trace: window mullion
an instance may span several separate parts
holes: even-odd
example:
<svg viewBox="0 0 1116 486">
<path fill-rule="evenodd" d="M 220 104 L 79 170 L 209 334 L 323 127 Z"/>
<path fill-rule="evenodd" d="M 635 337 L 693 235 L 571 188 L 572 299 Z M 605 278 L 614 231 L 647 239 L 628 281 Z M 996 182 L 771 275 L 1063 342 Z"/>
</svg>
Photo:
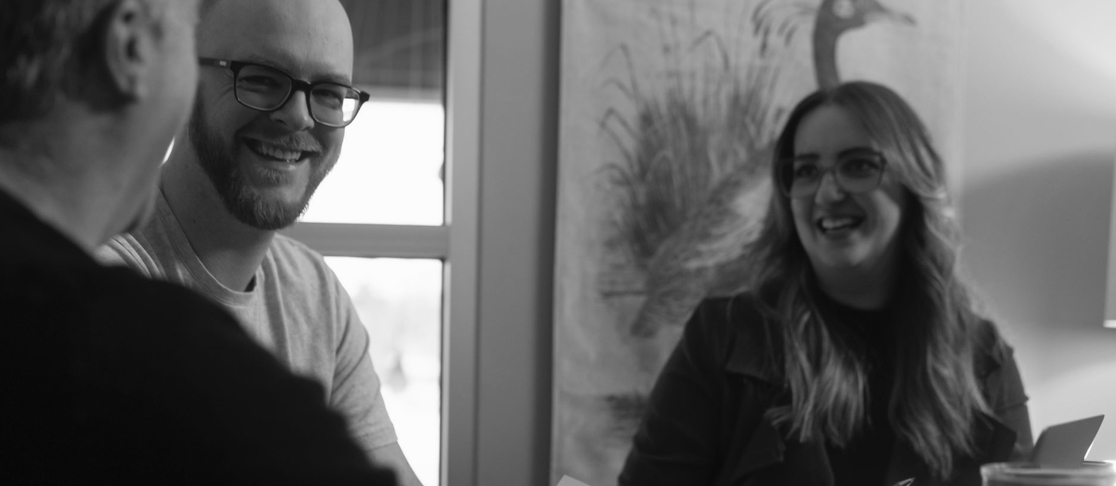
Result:
<svg viewBox="0 0 1116 486">
<path fill-rule="evenodd" d="M 385 225 L 301 222 L 281 232 L 305 244 L 321 254 L 332 256 L 445 259 L 448 255 L 449 247 L 449 227 L 443 226 Z"/>
</svg>

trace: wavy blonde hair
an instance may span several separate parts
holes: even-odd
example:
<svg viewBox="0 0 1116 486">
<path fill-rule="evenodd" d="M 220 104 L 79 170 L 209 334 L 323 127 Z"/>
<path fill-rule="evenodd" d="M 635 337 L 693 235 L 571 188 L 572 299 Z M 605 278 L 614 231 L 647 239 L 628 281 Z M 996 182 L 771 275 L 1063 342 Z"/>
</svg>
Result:
<svg viewBox="0 0 1116 486">
<path fill-rule="evenodd" d="M 898 438 L 910 445 L 940 479 L 952 476 L 955 454 L 973 455 L 972 425 L 981 412 L 989 412 L 974 367 L 981 316 L 975 311 L 970 291 L 957 274 L 959 231 L 946 194 L 943 162 L 933 147 L 927 129 L 912 108 L 894 91 L 874 83 L 851 82 L 810 94 L 793 109 L 775 147 L 771 174 L 778 179 L 777 163 L 794 154 L 794 137 L 801 119 L 820 106 L 840 107 L 860 123 L 887 158 L 889 175 L 899 183 L 908 202 L 900 230 L 900 289 L 893 298 L 904 317 L 897 325 L 894 355 L 896 371 L 887 414 Z M 768 217 L 755 244 L 756 269 L 752 286 L 764 311 L 782 334 L 782 368 L 791 403 L 771 409 L 767 415 L 800 441 L 820 439 L 844 446 L 867 420 L 867 371 L 863 356 L 828 327 L 815 302 L 817 288 L 809 261 L 795 229 L 788 196 L 773 190 Z"/>
</svg>

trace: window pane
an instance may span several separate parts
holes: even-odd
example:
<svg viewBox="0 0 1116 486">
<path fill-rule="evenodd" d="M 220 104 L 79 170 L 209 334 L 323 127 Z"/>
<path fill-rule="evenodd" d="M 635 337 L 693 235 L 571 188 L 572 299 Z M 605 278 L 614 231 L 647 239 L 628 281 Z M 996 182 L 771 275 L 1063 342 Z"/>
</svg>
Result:
<svg viewBox="0 0 1116 486">
<path fill-rule="evenodd" d="M 302 221 L 315 222 L 420 225 L 440 225 L 444 222 L 443 213 L 444 109 L 440 102 L 416 100 L 387 101 L 374 99 L 364 105 L 351 125 L 347 127 L 339 161 L 317 190 Z"/>
<path fill-rule="evenodd" d="M 440 406 L 442 262 L 437 260 L 333 257 L 325 258 L 349 293 L 357 311 L 370 336 L 370 353 L 376 370 L 381 379 L 383 396 L 404 453 L 421 482 L 426 485 L 438 485 L 440 453 Z"/>
</svg>

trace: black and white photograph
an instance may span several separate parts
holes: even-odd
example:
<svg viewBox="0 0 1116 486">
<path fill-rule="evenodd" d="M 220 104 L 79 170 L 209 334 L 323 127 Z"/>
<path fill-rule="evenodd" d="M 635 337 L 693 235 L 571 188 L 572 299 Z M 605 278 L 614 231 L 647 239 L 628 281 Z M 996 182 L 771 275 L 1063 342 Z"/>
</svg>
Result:
<svg viewBox="0 0 1116 486">
<path fill-rule="evenodd" d="M 1060 485 L 1116 486 L 1116 78 L 1116 0 L 0 0 L 0 328 L 0 484 L 226 484 L 418 486 L 987 486 Z"/>
</svg>

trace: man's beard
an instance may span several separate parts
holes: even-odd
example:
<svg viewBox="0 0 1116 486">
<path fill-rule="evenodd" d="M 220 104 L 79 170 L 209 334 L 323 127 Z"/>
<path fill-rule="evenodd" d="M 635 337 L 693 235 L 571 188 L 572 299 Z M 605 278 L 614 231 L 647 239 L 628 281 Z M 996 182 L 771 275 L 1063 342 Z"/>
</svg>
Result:
<svg viewBox="0 0 1116 486">
<path fill-rule="evenodd" d="M 189 139 L 195 151 L 199 164 L 207 175 L 227 210 L 238 220 L 257 229 L 273 231 L 290 226 L 304 213 L 315 190 L 336 163 L 336 157 L 314 164 L 308 160 L 300 163 L 312 164 L 307 186 L 300 200 L 291 203 L 265 198 L 248 183 L 241 167 L 233 157 L 233 141 L 227 147 L 220 142 L 220 138 L 205 127 L 205 110 L 199 96 L 189 122 Z"/>
</svg>

